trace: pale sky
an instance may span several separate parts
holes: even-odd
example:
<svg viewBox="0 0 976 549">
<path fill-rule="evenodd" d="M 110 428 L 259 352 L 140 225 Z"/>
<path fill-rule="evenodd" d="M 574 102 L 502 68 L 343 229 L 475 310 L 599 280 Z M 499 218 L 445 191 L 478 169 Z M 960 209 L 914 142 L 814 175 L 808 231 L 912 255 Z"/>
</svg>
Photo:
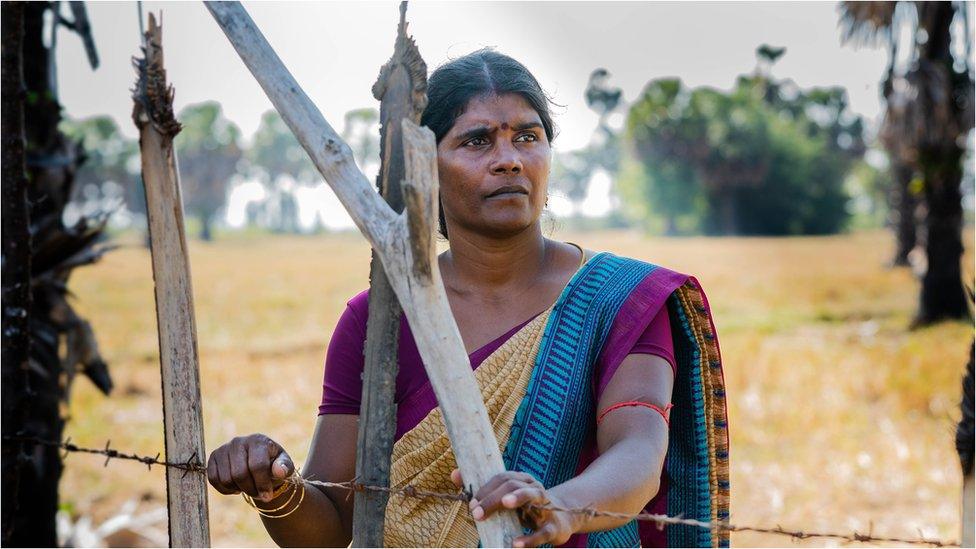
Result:
<svg viewBox="0 0 976 549">
<path fill-rule="evenodd" d="M 876 87 L 885 67 L 885 52 L 880 49 L 857 49 L 840 45 L 836 2 L 783 3 L 493 2 L 412 2 L 408 9 L 409 26 L 429 67 L 488 45 L 523 62 L 560 105 L 555 116 L 561 131 L 555 147 L 565 150 L 586 145 L 597 119 L 584 103 L 582 94 L 591 70 L 603 66 L 612 73 L 611 84 L 622 87 L 626 100 L 633 100 L 650 79 L 675 75 L 691 86 L 731 87 L 737 75 L 753 70 L 757 45 L 764 43 L 788 48 L 773 73 L 795 79 L 800 86 L 842 85 L 848 89 L 853 110 L 874 119 L 881 108 Z M 331 123 L 340 130 L 345 111 L 376 104 L 369 91 L 380 67 L 391 54 L 398 13 L 397 2 L 244 2 L 245 7 L 301 85 Z M 215 99 L 223 104 L 225 114 L 249 137 L 257 127 L 261 113 L 272 107 L 201 2 L 144 2 L 143 11 L 162 12 L 166 69 L 176 92 L 176 111 L 192 103 Z M 88 10 L 102 66 L 94 73 L 88 68 L 79 39 L 62 30 L 59 36 L 58 60 L 61 99 L 70 117 L 108 114 L 119 120 L 124 132 L 132 136 L 130 88 L 135 78 L 129 61 L 139 47 L 137 10 L 134 2 L 88 2 Z"/>
<path fill-rule="evenodd" d="M 793 78 L 801 87 L 843 85 L 848 91 L 852 110 L 874 121 L 881 109 L 877 85 L 886 66 L 885 50 L 841 47 L 836 2 L 664 3 L 614 2 L 413 2 L 408 10 L 409 27 L 429 68 L 482 47 L 491 46 L 525 63 L 556 102 L 555 119 L 560 132 L 553 146 L 557 151 L 583 147 L 591 137 L 598 117 L 586 107 L 582 96 L 591 70 L 602 66 L 611 72 L 610 84 L 623 88 L 625 101 L 633 101 L 650 79 L 678 76 L 689 86 L 731 87 L 737 75 L 754 70 L 756 47 L 763 43 L 788 48 L 773 70 L 775 76 Z M 398 2 L 244 2 L 245 7 L 294 76 L 332 125 L 340 132 L 345 111 L 377 105 L 369 92 L 380 67 L 391 55 L 398 17 Z M 201 2 L 144 2 L 143 12 L 162 12 L 165 60 L 169 81 L 175 88 L 175 111 L 191 104 L 214 99 L 223 105 L 224 113 L 249 139 L 270 103 Z M 102 66 L 94 72 L 89 69 L 79 38 L 61 30 L 57 49 L 60 98 L 69 116 L 79 118 L 105 113 L 117 118 L 125 134 L 135 137 L 130 90 L 136 77 L 129 61 L 139 48 L 137 9 L 135 2 L 87 2 L 89 15 Z"/>
</svg>

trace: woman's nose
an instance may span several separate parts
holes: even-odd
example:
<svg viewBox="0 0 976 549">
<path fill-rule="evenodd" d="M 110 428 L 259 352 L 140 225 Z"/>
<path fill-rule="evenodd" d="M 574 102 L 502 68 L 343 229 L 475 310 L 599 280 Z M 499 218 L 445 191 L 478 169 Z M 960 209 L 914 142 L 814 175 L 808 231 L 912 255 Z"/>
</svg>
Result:
<svg viewBox="0 0 976 549">
<path fill-rule="evenodd" d="M 492 173 L 500 175 L 509 174 L 519 174 L 523 168 L 521 159 L 519 153 L 514 146 L 510 144 L 506 145 L 502 144 L 499 148 L 491 166 Z"/>
</svg>

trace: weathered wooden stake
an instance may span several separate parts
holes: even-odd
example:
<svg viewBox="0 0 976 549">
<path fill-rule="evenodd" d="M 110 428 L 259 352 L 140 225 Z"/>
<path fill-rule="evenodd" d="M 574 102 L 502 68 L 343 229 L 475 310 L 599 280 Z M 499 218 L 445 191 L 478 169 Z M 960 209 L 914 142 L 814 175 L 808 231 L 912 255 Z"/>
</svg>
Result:
<svg viewBox="0 0 976 549">
<path fill-rule="evenodd" d="M 183 205 L 173 139 L 180 129 L 172 110 L 173 89 L 166 84 L 161 41 L 161 28 L 150 13 L 143 59 L 133 59 L 139 75 L 133 97 L 135 102 L 133 119 L 139 129 L 143 179 L 145 184 L 157 313 L 164 419 L 166 460 L 173 462 L 204 463 L 206 458 L 204 443 L 197 346 L 188 253 L 183 220 Z M 166 468 L 170 547 L 201 547 L 210 545 L 206 480 L 204 475 L 186 474 L 176 469 Z"/>
<path fill-rule="evenodd" d="M 381 259 L 385 270 L 409 322 L 445 420 L 448 434 L 465 482 L 475 490 L 496 474 L 504 472 L 504 464 L 441 280 L 437 264 L 433 229 L 436 223 L 438 186 L 436 148 L 433 132 L 406 119 L 402 122 L 406 173 L 403 188 L 406 211 L 402 214 L 395 213 L 372 188 L 364 175 L 355 165 L 350 149 L 327 122 L 282 63 L 239 2 L 205 2 L 211 13 L 273 104 Z M 482 545 L 489 547 L 509 546 L 522 531 L 514 512 L 503 512 L 477 524 Z"/>
<path fill-rule="evenodd" d="M 396 424 L 395 384 L 398 371 L 399 328 L 402 309 L 375 250 L 371 262 L 369 311 L 357 449 L 356 475 L 360 482 L 375 486 L 388 486 Z M 406 1 L 400 5 L 400 19 L 393 56 L 382 68 L 372 91 L 376 99 L 380 101 L 381 141 L 381 168 L 378 180 L 379 191 L 394 211 L 401 212 L 404 206 L 400 183 L 405 177 L 401 121 L 406 118 L 418 124 L 426 102 L 426 67 L 413 40 L 406 35 Z M 357 547 L 382 547 L 384 542 L 385 511 L 388 499 L 387 492 L 363 491 L 355 494 L 352 546 Z"/>
</svg>

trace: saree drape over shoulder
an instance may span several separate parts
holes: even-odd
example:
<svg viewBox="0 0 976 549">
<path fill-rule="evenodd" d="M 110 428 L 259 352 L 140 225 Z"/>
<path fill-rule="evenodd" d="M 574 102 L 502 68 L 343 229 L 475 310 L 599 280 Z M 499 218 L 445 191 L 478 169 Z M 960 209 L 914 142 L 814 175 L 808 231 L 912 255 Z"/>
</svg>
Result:
<svg viewBox="0 0 976 549">
<path fill-rule="evenodd" d="M 554 304 L 515 333 L 474 371 L 507 469 L 529 473 L 549 488 L 578 475 L 595 457 L 584 449 L 595 432 L 597 390 L 593 367 L 606 349 L 630 348 L 654 316 L 665 306 L 671 322 L 676 370 L 670 420 L 669 445 L 659 492 L 644 510 L 706 521 L 728 520 L 730 498 L 729 457 L 725 387 L 717 338 L 705 295 L 695 278 L 635 260 L 600 252 L 579 270 Z M 387 508 L 385 540 L 387 546 L 477 546 L 480 540 L 465 503 L 392 495 Z M 391 484 L 435 491 L 455 491 L 448 475 L 457 465 L 437 406 L 394 444 Z M 728 533 L 686 526 L 669 526 L 660 531 L 654 523 L 632 521 L 613 530 L 573 535 L 567 546 L 634 547 L 638 546 L 721 547 L 729 545 Z"/>
</svg>

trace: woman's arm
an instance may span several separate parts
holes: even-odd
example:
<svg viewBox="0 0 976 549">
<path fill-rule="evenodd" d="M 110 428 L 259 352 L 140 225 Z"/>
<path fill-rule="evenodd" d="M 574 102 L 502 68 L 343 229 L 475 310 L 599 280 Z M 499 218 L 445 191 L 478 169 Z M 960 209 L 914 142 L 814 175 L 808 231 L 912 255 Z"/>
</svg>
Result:
<svg viewBox="0 0 976 549">
<path fill-rule="evenodd" d="M 272 539 L 281 547 L 347 547 L 352 539 L 353 500 L 345 490 L 333 488 L 328 489 L 306 484 L 306 498 L 296 511 L 287 517 L 280 519 L 261 517 L 265 527 Z M 318 417 L 310 447 L 308 458 L 302 472 L 303 478 L 329 482 L 347 482 L 355 477 L 355 464 L 358 424 L 358 415 L 325 414 Z M 287 497 L 287 493 L 279 497 L 280 502 L 273 501 L 266 503 L 256 502 L 260 507 L 273 509 L 283 504 Z"/>
<path fill-rule="evenodd" d="M 500 508 L 516 508 L 527 504 L 550 502 L 560 507 L 571 508 L 587 507 L 607 511 L 631 514 L 638 513 L 657 492 L 668 444 L 668 425 L 659 413 L 646 407 L 635 406 L 619 408 L 607 414 L 597 429 L 597 442 L 600 454 L 581 474 L 547 491 L 534 479 L 524 473 L 508 472 L 495 477 L 480 489 L 472 503 L 472 514 L 478 521 Z M 627 356 L 614 374 L 599 400 L 598 412 L 620 402 L 637 401 L 655 405 L 663 409 L 670 403 L 673 383 L 673 371 L 667 361 L 654 355 L 633 354 Z M 532 547 L 545 543 L 563 544 L 573 533 L 606 530 L 626 524 L 627 520 L 558 512 L 543 512 L 536 517 L 536 532 L 516 539 L 516 546 Z"/>
<path fill-rule="evenodd" d="M 273 515 L 288 515 L 280 518 L 260 517 L 268 533 L 279 546 L 346 547 L 351 540 L 352 500 L 344 490 L 325 489 L 308 484 L 303 487 L 289 487 L 279 496 L 268 501 L 261 499 L 262 494 L 270 494 L 283 484 L 285 478 L 295 469 L 292 460 L 280 446 L 265 435 L 255 434 L 236 438 L 214 450 L 208 461 L 208 478 L 216 490 L 223 494 L 234 495 L 243 492 L 252 497 L 255 505 Z M 318 418 L 308 458 L 302 476 L 308 479 L 342 483 L 354 478 L 358 415 L 325 414 Z"/>
</svg>

